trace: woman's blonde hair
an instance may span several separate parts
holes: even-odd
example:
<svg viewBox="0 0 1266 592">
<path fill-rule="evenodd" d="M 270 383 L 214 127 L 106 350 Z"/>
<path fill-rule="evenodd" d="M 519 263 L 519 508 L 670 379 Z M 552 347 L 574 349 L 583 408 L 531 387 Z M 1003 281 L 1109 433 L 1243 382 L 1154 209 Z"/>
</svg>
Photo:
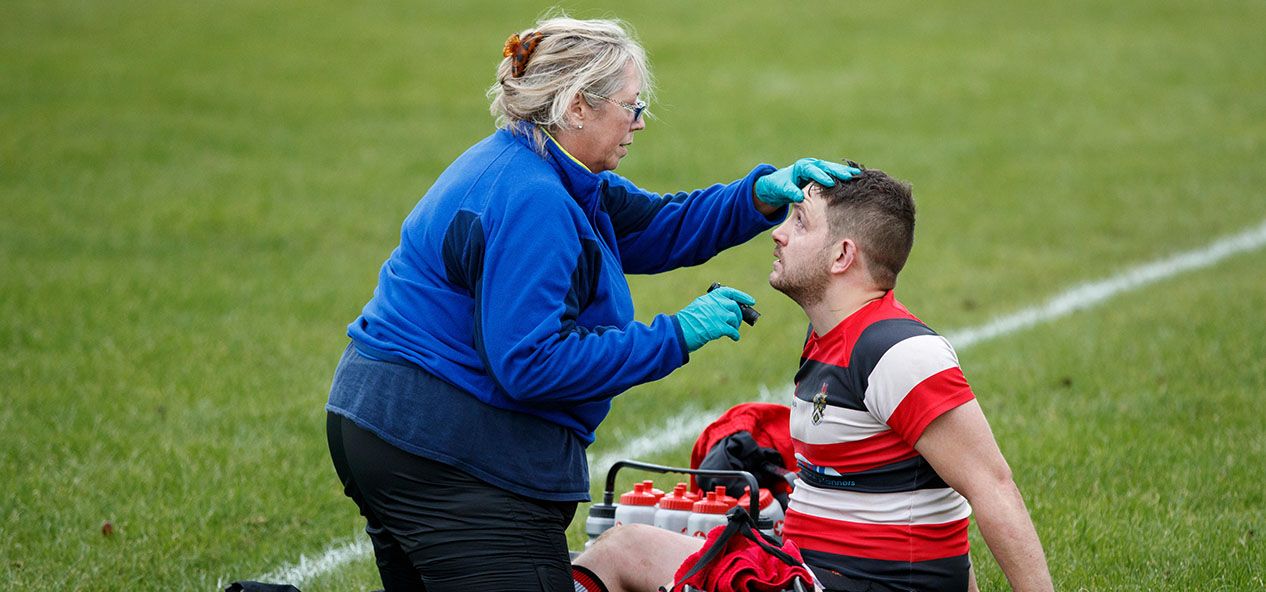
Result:
<svg viewBox="0 0 1266 592">
<path fill-rule="evenodd" d="M 540 130 L 555 131 L 566 124 L 566 110 L 578 93 L 592 106 L 601 101 L 581 92 L 610 96 L 622 88 L 625 67 L 631 62 L 641 78 L 641 98 L 647 101 L 652 94 L 652 79 L 645 51 L 635 38 L 631 28 L 619 20 L 577 20 L 562 15 L 543 19 L 533 28 L 519 33 L 520 37 L 538 33 L 542 36 L 527 60 L 521 76 L 513 76 L 514 57 L 505 57 L 497 68 L 497 81 L 486 91 L 491 103 L 490 108 L 498 127 L 515 129 L 519 123 L 528 123 L 538 152 L 543 151 L 546 137 Z"/>
</svg>

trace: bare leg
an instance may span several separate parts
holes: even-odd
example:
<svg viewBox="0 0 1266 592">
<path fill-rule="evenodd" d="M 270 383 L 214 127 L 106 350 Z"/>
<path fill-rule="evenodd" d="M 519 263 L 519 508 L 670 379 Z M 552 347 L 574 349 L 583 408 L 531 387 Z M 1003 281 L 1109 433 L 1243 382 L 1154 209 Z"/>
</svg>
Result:
<svg viewBox="0 0 1266 592">
<path fill-rule="evenodd" d="M 607 531 L 587 550 L 573 562 L 594 572 L 603 582 L 610 592 L 654 592 L 660 587 L 671 583 L 678 566 L 688 557 L 702 547 L 704 540 L 641 524 L 632 524 L 613 528 Z"/>
<path fill-rule="evenodd" d="M 974 572 L 974 566 L 969 567 L 969 571 L 968 592 L 978 592 L 978 588 Z"/>
</svg>

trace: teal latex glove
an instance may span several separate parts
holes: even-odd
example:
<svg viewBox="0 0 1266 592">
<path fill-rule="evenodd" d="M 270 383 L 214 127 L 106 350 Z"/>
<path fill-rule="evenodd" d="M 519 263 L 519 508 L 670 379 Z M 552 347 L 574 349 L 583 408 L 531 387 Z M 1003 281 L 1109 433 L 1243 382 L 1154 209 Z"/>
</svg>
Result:
<svg viewBox="0 0 1266 592">
<path fill-rule="evenodd" d="M 756 301 L 749 295 L 730 287 L 720 287 L 697 298 L 676 314 L 681 327 L 688 351 L 694 352 L 708 342 L 724 336 L 736 341 L 740 338 L 738 329 L 742 317 L 739 303 L 754 305 Z"/>
<path fill-rule="evenodd" d="M 802 188 L 811 181 L 830 187 L 835 185 L 836 179 L 847 180 L 861 173 L 860 169 L 845 165 L 813 158 L 805 158 L 797 161 L 792 165 L 778 170 L 757 180 L 754 185 L 754 191 L 757 198 L 773 207 L 781 207 L 793 202 L 799 202 L 803 199 Z"/>
</svg>

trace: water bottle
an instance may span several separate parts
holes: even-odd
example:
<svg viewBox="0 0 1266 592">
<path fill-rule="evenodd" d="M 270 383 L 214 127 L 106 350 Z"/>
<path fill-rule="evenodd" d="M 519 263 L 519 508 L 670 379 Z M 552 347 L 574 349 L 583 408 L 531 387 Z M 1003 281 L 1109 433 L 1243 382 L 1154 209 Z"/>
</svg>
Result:
<svg viewBox="0 0 1266 592">
<path fill-rule="evenodd" d="M 585 544 L 587 550 L 600 535 L 615 524 L 615 513 L 618 505 L 613 504 L 595 504 L 590 505 L 588 516 L 585 523 L 585 527 L 586 533 L 589 537 Z"/>
<path fill-rule="evenodd" d="M 758 497 L 758 510 L 759 514 L 758 527 L 764 533 L 776 539 L 781 541 L 782 528 L 785 519 L 782 507 L 774 498 L 771 492 L 767 489 L 760 489 Z M 746 510 L 749 506 L 750 495 L 745 494 L 737 501 L 738 505 Z"/>
<path fill-rule="evenodd" d="M 633 490 L 620 495 L 620 503 L 616 508 L 614 518 L 616 526 L 637 523 L 653 525 L 654 520 L 656 497 L 652 492 L 648 491 L 644 483 L 636 483 Z"/>
<path fill-rule="evenodd" d="M 688 521 L 688 530 L 690 535 L 697 538 L 706 539 L 709 532 L 717 526 L 721 526 L 727 523 L 726 513 L 738 504 L 736 499 L 725 494 L 725 486 L 717 486 L 715 490 L 707 493 L 705 498 L 695 503 L 692 508 L 692 514 Z"/>
<path fill-rule="evenodd" d="M 691 516 L 693 505 L 698 500 L 698 496 L 688 491 L 686 483 L 678 483 L 674 488 L 673 492 L 661 498 L 658 503 L 658 508 L 654 516 L 654 526 L 680 534 L 691 534 L 687 531 L 689 517 Z"/>
</svg>

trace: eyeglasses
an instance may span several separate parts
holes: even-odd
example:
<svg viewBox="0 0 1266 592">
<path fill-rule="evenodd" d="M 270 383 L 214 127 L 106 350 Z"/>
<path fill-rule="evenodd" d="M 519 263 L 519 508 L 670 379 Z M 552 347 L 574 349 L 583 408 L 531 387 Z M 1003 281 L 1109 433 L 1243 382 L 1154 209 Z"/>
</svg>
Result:
<svg viewBox="0 0 1266 592">
<path fill-rule="evenodd" d="M 639 100 L 633 104 L 617 101 L 606 96 L 587 91 L 582 91 L 584 94 L 607 101 L 633 113 L 633 121 L 635 122 L 640 120 L 643 112 L 645 111 L 648 105 L 645 101 Z"/>
</svg>

